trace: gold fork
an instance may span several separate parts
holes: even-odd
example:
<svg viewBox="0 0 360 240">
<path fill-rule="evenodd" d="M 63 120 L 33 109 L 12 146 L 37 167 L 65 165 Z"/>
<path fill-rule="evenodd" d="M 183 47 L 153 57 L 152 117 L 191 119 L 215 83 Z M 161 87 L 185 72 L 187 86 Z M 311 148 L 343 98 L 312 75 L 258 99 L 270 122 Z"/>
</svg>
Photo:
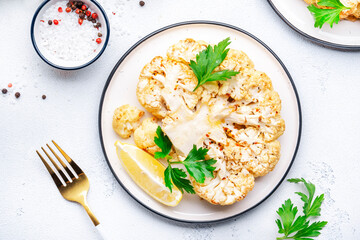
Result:
<svg viewBox="0 0 360 240">
<path fill-rule="evenodd" d="M 67 166 L 48 144 L 46 144 L 55 157 L 60 163 L 63 167 L 70 178 L 66 177 L 64 173 L 58 165 L 53 159 L 46 151 L 42 146 L 41 148 L 46 155 L 54 166 L 58 172 L 62 179 L 60 179 L 45 160 L 41 154 L 36 150 L 37 153 L 50 174 L 54 182 L 61 194 L 66 200 L 76 202 L 82 205 L 85 209 L 92 221 L 95 226 L 99 225 L 99 222 L 95 216 L 90 209 L 87 202 L 86 198 L 89 188 L 89 181 L 86 175 L 74 161 L 52 140 L 52 141 L 55 146 L 64 157 L 77 175 L 77 178 Z M 61 182 L 64 181 L 65 185 Z"/>
</svg>

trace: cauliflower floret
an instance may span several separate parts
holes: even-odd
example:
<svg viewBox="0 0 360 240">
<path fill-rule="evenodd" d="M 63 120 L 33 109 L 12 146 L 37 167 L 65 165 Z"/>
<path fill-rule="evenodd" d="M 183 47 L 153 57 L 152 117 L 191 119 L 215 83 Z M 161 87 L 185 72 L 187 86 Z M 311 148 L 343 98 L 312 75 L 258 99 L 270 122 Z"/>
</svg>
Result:
<svg viewBox="0 0 360 240">
<path fill-rule="evenodd" d="M 242 166 L 245 168 L 256 177 L 263 176 L 265 175 L 274 169 L 280 157 L 280 145 L 279 141 L 275 141 L 267 143 L 262 141 L 258 131 L 252 128 L 241 129 L 242 134 L 239 134 L 240 141 L 235 141 L 232 139 L 228 139 L 226 146 L 224 148 L 224 153 L 227 159 L 229 159 L 227 162 L 229 168 L 235 168 L 238 166 Z"/>
<path fill-rule="evenodd" d="M 167 57 L 174 60 L 188 64 L 190 63 L 190 60 L 195 60 L 197 54 L 203 50 L 207 48 L 208 44 L 206 42 L 202 41 L 196 41 L 192 39 L 188 38 L 189 39 L 182 40 L 170 47 L 167 52 Z"/>
<path fill-rule="evenodd" d="M 230 205 L 245 198 L 248 193 L 254 188 L 254 176 L 243 167 L 241 163 L 234 165 L 228 164 L 228 161 L 234 161 L 230 158 L 225 158 L 222 141 L 218 142 L 214 139 L 223 139 L 222 137 L 216 136 L 220 134 L 212 134 L 210 133 L 208 138 L 204 141 L 204 147 L 209 149 L 208 156 L 217 160 L 215 165 L 214 178 L 206 178 L 204 183 L 197 183 L 194 179 L 190 178 L 194 186 L 194 189 L 199 196 L 213 204 L 218 205 Z"/>
<path fill-rule="evenodd" d="M 126 104 L 128 105 L 123 105 L 117 108 L 114 112 L 112 125 L 115 132 L 121 137 L 125 139 L 130 137 L 134 129 L 138 127 L 140 118 L 143 116 L 144 112 L 140 110 L 133 106 Z"/>
<path fill-rule="evenodd" d="M 154 137 L 156 136 L 156 132 L 158 125 L 155 118 L 146 118 L 141 124 L 135 131 L 134 134 L 134 141 L 137 146 L 142 149 L 154 155 L 156 151 L 157 152 L 162 150 L 156 145 L 154 141 Z"/>
<path fill-rule="evenodd" d="M 193 92 L 193 90 L 197 84 L 197 80 L 194 74 L 188 66 L 170 59 L 159 57 L 155 57 L 150 63 L 145 66 L 140 75 L 139 82 L 137 88 L 137 96 L 139 101 L 147 110 L 160 119 L 165 117 L 168 113 L 177 111 L 184 104 L 190 109 L 194 109 L 201 97 L 201 90 Z"/>
</svg>

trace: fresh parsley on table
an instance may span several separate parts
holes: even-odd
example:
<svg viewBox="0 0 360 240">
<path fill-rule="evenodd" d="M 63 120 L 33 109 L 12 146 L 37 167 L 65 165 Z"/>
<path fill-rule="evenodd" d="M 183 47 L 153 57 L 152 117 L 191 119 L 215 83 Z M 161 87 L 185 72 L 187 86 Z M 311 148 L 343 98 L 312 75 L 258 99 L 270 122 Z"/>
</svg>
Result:
<svg viewBox="0 0 360 240">
<path fill-rule="evenodd" d="M 310 225 L 309 217 L 315 217 L 320 216 L 321 206 L 324 199 L 324 194 L 319 195 L 314 198 L 315 190 L 315 185 L 309 182 L 302 178 L 292 178 L 287 181 L 294 183 L 298 183 L 302 182 L 305 186 L 309 195 L 301 192 L 296 192 L 296 194 L 300 196 L 302 201 L 304 202 L 303 209 L 303 214 L 296 217 L 298 210 L 296 206 L 294 207 L 290 199 L 286 200 L 284 204 L 279 208 L 277 212 L 280 217 L 281 218 L 276 220 L 276 223 L 279 229 L 278 233 L 283 234 L 283 236 L 277 238 L 278 240 L 283 239 L 308 240 L 313 240 L 312 237 L 316 237 L 320 235 L 320 231 L 324 228 L 327 223 L 328 222 L 324 221 L 312 222 Z"/>
<path fill-rule="evenodd" d="M 314 27 L 317 28 L 317 27 L 322 28 L 322 27 L 326 22 L 329 23 L 331 28 L 332 28 L 334 23 L 338 23 L 340 19 L 340 13 L 344 10 L 351 9 L 347 7 L 346 7 L 338 0 L 321 0 L 316 4 L 319 6 L 329 7 L 330 8 L 326 9 L 319 8 L 314 5 L 312 5 L 308 6 L 309 11 L 314 15 L 315 21 Z"/>
<path fill-rule="evenodd" d="M 234 71 L 230 70 L 225 70 L 214 72 L 215 68 L 219 66 L 223 62 L 227 55 L 229 49 L 226 49 L 230 43 L 230 38 L 226 38 L 213 47 L 210 45 L 207 46 L 207 48 L 196 55 L 196 62 L 191 59 L 189 67 L 190 66 L 196 76 L 198 80 L 198 84 L 193 91 L 194 91 L 199 87 L 205 83 L 211 81 L 225 81 L 233 76 L 237 75 L 239 72 Z"/>
<path fill-rule="evenodd" d="M 209 149 L 202 148 L 198 148 L 194 144 L 192 149 L 187 156 L 184 161 L 171 161 L 172 157 L 169 155 L 171 151 L 172 144 L 169 138 L 165 135 L 160 126 L 159 126 L 156 131 L 157 136 L 155 136 L 154 141 L 157 146 L 161 149 L 161 152 L 156 152 L 154 156 L 157 160 L 158 159 L 162 158 L 167 160 L 168 166 L 164 172 L 165 185 L 169 188 L 172 193 L 173 184 L 182 192 L 186 191 L 187 193 L 195 194 L 194 189 L 190 181 L 186 178 L 187 176 L 186 172 L 182 169 L 172 167 L 173 164 L 180 164 L 184 165 L 189 175 L 194 178 L 196 182 L 204 183 L 206 177 L 214 177 L 212 172 L 216 169 L 213 165 L 217 162 L 213 159 L 205 160 L 205 157 Z"/>
</svg>

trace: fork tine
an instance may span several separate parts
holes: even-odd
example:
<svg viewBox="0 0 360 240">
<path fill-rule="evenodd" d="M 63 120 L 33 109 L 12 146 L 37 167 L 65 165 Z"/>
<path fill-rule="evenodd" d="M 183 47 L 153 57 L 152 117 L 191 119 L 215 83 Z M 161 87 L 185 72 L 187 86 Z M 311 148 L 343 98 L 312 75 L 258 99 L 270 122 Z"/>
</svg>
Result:
<svg viewBox="0 0 360 240">
<path fill-rule="evenodd" d="M 55 167 L 59 173 L 62 179 L 66 182 L 68 182 L 67 178 L 61 169 L 57 164 L 45 150 L 42 146 L 41 148 L 46 155 Z"/>
<path fill-rule="evenodd" d="M 54 140 L 52 140 L 53 143 L 60 152 L 65 158 L 72 167 L 76 173 L 77 175 L 84 174 L 83 172 L 77 164 L 64 152 Z"/>
<path fill-rule="evenodd" d="M 48 171 L 50 174 L 54 182 L 58 188 L 63 185 L 60 180 L 48 164 L 39 152 L 36 150 L 37 153 L 40 158 Z"/>
<path fill-rule="evenodd" d="M 51 147 L 47 144 L 46 145 L 57 159 L 64 168 L 72 180 L 73 179 L 76 177 L 74 175 L 64 162 L 62 160 Z"/>
</svg>

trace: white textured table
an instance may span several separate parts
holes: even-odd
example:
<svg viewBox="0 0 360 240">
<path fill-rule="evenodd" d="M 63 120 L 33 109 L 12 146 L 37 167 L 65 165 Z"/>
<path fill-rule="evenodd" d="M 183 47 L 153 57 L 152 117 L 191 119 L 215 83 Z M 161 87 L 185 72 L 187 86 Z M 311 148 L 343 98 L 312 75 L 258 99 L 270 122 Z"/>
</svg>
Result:
<svg viewBox="0 0 360 240">
<path fill-rule="evenodd" d="M 61 197 L 51 181 L 46 170 L 35 153 L 35 149 L 54 138 L 78 163 L 89 177 L 91 184 L 88 200 L 101 222 L 109 228 L 118 239 L 207 239 L 273 239 L 277 236 L 276 209 L 288 198 L 297 199 L 293 192 L 299 190 L 300 186 L 284 182 L 270 198 L 253 210 L 235 219 L 217 224 L 180 224 L 155 215 L 134 201 L 120 186 L 112 175 L 104 159 L 98 136 L 98 108 L 101 92 L 108 75 L 117 61 L 129 47 L 142 37 L 156 29 L 180 21 L 201 19 L 225 22 L 247 30 L 261 39 L 273 49 L 283 61 L 292 75 L 299 92 L 303 113 L 303 126 L 302 139 L 297 157 L 287 177 L 304 177 L 317 185 L 318 193 L 325 192 L 321 219 L 330 222 L 318 239 L 360 239 L 359 173 L 360 169 L 359 125 L 360 111 L 360 69 L 359 65 L 360 53 L 335 51 L 318 46 L 306 40 L 290 29 L 273 11 L 265 0 L 237 1 L 203 0 L 182 1 L 148 0 L 143 8 L 134 0 L 100 0 L 111 21 L 111 36 L 109 45 L 102 57 L 89 67 L 78 71 L 68 72 L 57 70 L 47 65 L 36 55 L 30 40 L 30 24 L 32 16 L 40 1 L 2 1 L 0 3 L 0 24 L 1 28 L 0 53 L 0 88 L 5 88 L 10 81 L 14 85 L 6 95 L 0 94 L 0 187 L 0 239 L 8 240 L 29 239 L 100 239 L 85 212 L 80 206 L 66 201 Z M 14 98 L 15 91 L 22 93 L 19 99 Z M 47 95 L 46 101 L 40 98 L 43 94 Z"/>
</svg>

